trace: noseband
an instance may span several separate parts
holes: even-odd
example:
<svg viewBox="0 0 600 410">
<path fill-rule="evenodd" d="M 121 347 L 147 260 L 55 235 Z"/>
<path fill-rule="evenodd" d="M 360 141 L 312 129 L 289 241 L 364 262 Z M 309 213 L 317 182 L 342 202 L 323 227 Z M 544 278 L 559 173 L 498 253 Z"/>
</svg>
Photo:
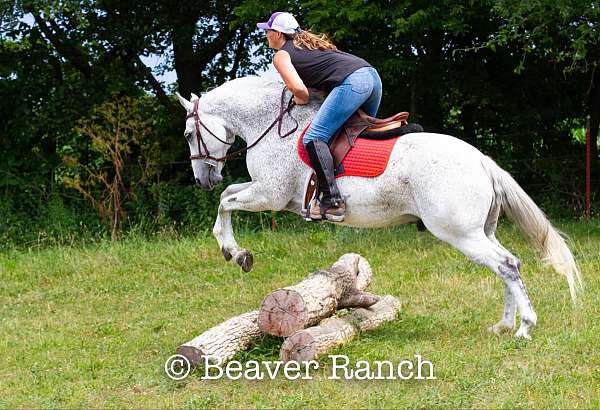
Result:
<svg viewBox="0 0 600 410">
<path fill-rule="evenodd" d="M 297 130 L 299 125 L 295 118 L 291 116 L 290 111 L 295 105 L 292 95 L 286 106 L 284 105 L 285 93 L 286 89 L 285 86 L 281 94 L 280 105 L 280 111 L 278 116 L 264 132 L 259 136 L 255 142 L 239 150 L 221 157 L 215 157 L 211 155 L 203 138 L 200 131 L 200 126 L 202 126 L 215 138 L 223 144 L 231 146 L 233 144 L 223 140 L 213 133 L 201 120 L 199 114 L 199 99 L 195 100 L 192 112 L 186 116 L 186 120 L 190 118 L 194 118 L 196 137 L 198 145 L 198 155 L 190 155 L 190 160 L 202 160 L 212 166 L 216 166 L 216 162 L 224 162 L 228 159 L 232 158 L 241 154 L 258 144 L 275 125 L 278 124 L 278 134 L 280 138 L 284 138 L 292 134 Z M 281 131 L 283 118 L 286 113 L 295 121 L 295 127 L 290 131 L 282 135 Z M 201 146 L 205 153 L 206 154 L 202 154 Z"/>
</svg>

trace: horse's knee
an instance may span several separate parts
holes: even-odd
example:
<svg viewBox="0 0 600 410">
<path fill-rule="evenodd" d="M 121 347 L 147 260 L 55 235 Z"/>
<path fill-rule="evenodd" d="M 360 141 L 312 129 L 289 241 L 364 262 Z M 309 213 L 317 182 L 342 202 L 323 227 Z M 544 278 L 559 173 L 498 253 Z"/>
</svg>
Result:
<svg viewBox="0 0 600 410">
<path fill-rule="evenodd" d="M 223 229 L 221 217 L 220 219 L 218 216 L 213 227 L 212 232 L 214 237 L 218 239 L 222 236 L 223 232 Z"/>
</svg>

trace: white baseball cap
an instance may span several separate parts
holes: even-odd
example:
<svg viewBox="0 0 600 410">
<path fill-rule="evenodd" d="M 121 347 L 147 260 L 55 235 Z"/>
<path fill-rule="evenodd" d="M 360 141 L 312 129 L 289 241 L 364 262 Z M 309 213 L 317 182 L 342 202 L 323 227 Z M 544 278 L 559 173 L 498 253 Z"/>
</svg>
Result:
<svg viewBox="0 0 600 410">
<path fill-rule="evenodd" d="M 292 14 L 285 12 L 274 12 L 271 16 L 267 22 L 256 23 L 258 28 L 267 30 L 269 29 L 278 31 L 284 33 L 289 34 L 293 34 L 301 30 L 300 29 L 298 22 Z"/>
</svg>

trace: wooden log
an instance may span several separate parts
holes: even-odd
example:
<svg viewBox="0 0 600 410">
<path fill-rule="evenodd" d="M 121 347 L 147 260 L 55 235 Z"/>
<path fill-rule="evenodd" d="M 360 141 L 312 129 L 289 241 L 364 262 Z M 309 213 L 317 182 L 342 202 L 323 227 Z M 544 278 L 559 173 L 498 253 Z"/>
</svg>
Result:
<svg viewBox="0 0 600 410">
<path fill-rule="evenodd" d="M 394 320 L 400 309 L 401 303 L 395 296 L 387 295 L 369 308 L 360 308 L 341 316 L 336 316 L 323 320 L 319 325 L 298 331 L 293 334 L 284 341 L 280 351 L 280 357 L 282 361 L 305 361 L 312 360 L 325 353 L 351 340 L 361 332 L 373 329 L 388 321 Z"/>
<path fill-rule="evenodd" d="M 180 346 L 176 349 L 176 353 L 185 356 L 190 362 L 192 366 L 196 366 L 202 361 L 204 356 L 219 357 L 223 363 L 231 359 L 237 352 L 245 350 L 262 336 L 262 332 L 259 329 L 257 321 L 258 317 L 258 310 L 245 313 L 229 319 L 214 327 L 206 331 L 192 340 Z"/>
<path fill-rule="evenodd" d="M 277 290 L 269 294 L 263 301 L 260 308 L 258 322 L 261 331 L 277 336 L 288 336 L 297 331 L 318 323 L 324 318 L 331 316 L 337 308 L 358 306 L 367 307 L 375 303 L 380 299 L 375 295 L 369 294 L 363 291 L 370 283 L 372 279 L 372 271 L 366 259 L 357 254 L 350 253 L 344 255 L 330 268 L 311 273 L 306 279 L 296 285 Z"/>
</svg>

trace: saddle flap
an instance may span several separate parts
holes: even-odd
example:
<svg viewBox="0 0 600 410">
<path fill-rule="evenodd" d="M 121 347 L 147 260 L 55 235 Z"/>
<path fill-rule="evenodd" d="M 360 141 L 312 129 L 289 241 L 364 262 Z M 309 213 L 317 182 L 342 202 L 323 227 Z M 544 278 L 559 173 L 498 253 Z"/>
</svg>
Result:
<svg viewBox="0 0 600 410">
<path fill-rule="evenodd" d="M 375 177 L 382 174 L 385 170 L 392 151 L 398 137 L 394 137 L 380 138 L 381 133 L 377 133 L 375 138 L 366 139 L 362 136 L 368 132 L 364 132 L 360 137 L 356 139 L 352 148 L 344 158 L 342 162 L 335 171 L 335 177 L 338 178 L 346 176 Z M 298 155 L 305 165 L 312 167 L 310 159 L 303 143 L 303 138 L 310 125 L 309 123 L 299 137 L 297 143 L 297 147 Z M 397 132 L 394 130 L 389 133 Z"/>
</svg>

